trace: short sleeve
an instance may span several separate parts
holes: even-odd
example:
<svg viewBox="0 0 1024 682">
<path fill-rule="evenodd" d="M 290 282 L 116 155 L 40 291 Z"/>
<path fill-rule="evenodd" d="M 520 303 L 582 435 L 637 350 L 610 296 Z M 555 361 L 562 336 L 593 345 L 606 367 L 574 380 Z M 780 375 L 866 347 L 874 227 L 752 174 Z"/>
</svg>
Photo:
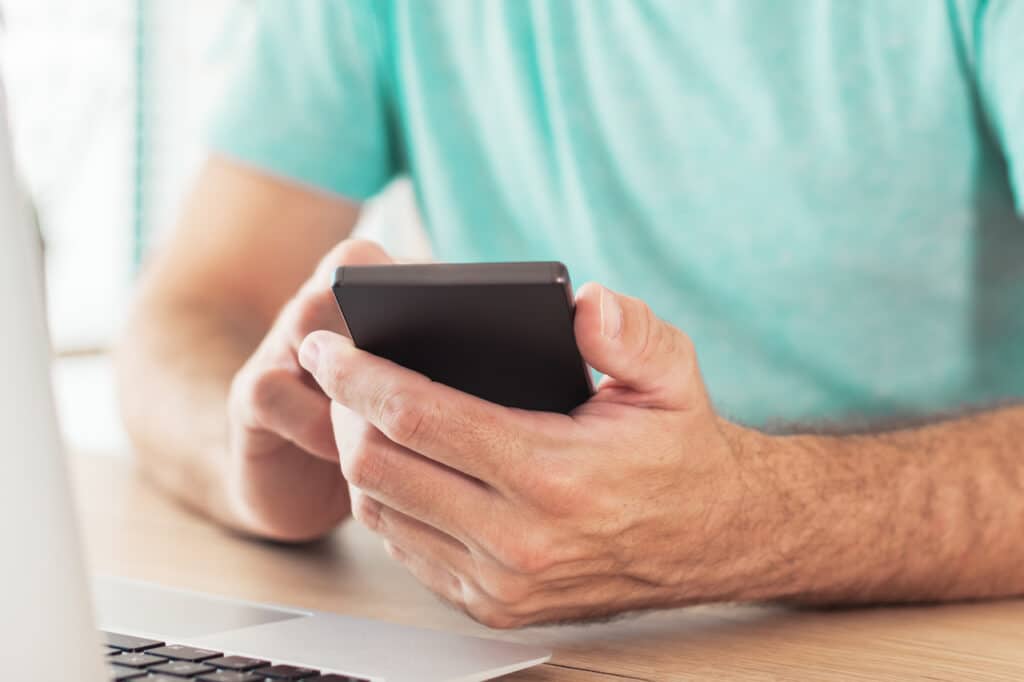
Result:
<svg viewBox="0 0 1024 682">
<path fill-rule="evenodd" d="M 256 4 L 253 30 L 228 56 L 230 76 L 207 128 L 207 145 L 210 150 L 277 175 L 361 201 L 377 192 L 396 174 L 383 67 L 384 39 L 374 0 L 337 0 L 297 1 L 269 0 Z"/>
<path fill-rule="evenodd" d="M 1018 213 L 1024 216 L 1024 0 L 990 0 L 984 7 L 984 12 L 980 18 L 979 44 L 975 46 L 982 98 L 1006 157 L 1015 194 Z"/>
</svg>

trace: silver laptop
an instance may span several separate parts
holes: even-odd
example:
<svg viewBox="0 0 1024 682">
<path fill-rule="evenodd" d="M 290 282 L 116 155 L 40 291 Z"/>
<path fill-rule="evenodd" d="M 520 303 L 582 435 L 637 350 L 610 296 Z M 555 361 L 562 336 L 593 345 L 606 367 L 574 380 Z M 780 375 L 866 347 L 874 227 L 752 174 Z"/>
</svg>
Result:
<svg viewBox="0 0 1024 682">
<path fill-rule="evenodd" d="M 551 654 L 541 649 L 299 609 L 239 602 L 113 578 L 88 579 L 80 546 L 51 393 L 49 340 L 45 323 L 40 249 L 27 206 L 17 189 L 3 89 L 0 82 L 0 405 L 0 535 L 4 547 L 0 572 L 0 659 L 5 679 L 47 682 L 118 680 L 236 682 L 279 680 L 463 681 L 484 680 L 544 662 Z"/>
</svg>

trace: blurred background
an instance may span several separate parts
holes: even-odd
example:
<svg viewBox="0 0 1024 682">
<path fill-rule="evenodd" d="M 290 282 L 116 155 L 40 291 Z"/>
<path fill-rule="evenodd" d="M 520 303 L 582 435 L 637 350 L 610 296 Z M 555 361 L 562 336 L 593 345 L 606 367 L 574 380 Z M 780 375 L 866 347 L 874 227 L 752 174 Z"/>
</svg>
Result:
<svg viewBox="0 0 1024 682">
<path fill-rule="evenodd" d="M 4 24 L 0 53 L 9 100 L 17 160 L 46 243 L 49 311 L 57 361 L 57 393 L 67 438 L 75 449 L 90 452 L 127 452 L 127 442 L 118 425 L 108 353 L 126 311 L 136 272 L 173 224 L 181 202 L 204 155 L 203 132 L 206 118 L 222 89 L 233 48 L 248 38 L 254 3 L 239 0 L 0 0 Z M 427 256 L 428 247 L 419 227 L 409 187 L 400 179 L 366 208 L 360 229 L 402 257 Z"/>
</svg>

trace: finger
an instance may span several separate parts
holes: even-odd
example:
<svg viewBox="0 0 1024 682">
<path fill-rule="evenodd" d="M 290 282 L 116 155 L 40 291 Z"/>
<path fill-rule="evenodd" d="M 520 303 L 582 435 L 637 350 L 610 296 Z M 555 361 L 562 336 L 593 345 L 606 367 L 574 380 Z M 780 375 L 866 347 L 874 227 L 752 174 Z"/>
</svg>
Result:
<svg viewBox="0 0 1024 682">
<path fill-rule="evenodd" d="M 329 289 L 333 280 L 334 271 L 339 267 L 353 265 L 385 265 L 394 263 L 394 259 L 378 244 L 369 240 L 352 238 L 341 241 L 327 253 L 317 265 L 314 276 L 307 280 L 303 288 L 309 288 L 319 290 L 325 288 Z"/>
<path fill-rule="evenodd" d="M 430 563 L 422 558 L 389 541 L 384 542 L 389 555 L 404 566 L 417 581 L 442 600 L 460 611 L 465 611 L 465 606 L 461 580 L 455 575 L 441 567 Z"/>
<path fill-rule="evenodd" d="M 273 432 L 322 459 L 337 461 L 338 457 L 330 416 L 330 400 L 319 391 L 305 385 L 292 373 L 285 369 L 277 368 L 260 372 L 251 379 L 246 390 L 248 409 L 247 426 Z"/>
<path fill-rule="evenodd" d="M 327 332 L 313 332 L 302 344 L 299 355 L 301 364 L 310 372 L 327 395 L 361 415 L 394 442 L 500 489 L 502 482 L 523 467 L 528 467 L 538 452 L 549 450 L 553 444 L 566 442 L 565 429 L 576 428 L 575 422 L 565 415 L 523 411 L 496 405 L 428 379 L 424 376 L 354 347 L 349 339 Z"/>
<path fill-rule="evenodd" d="M 350 487 L 353 516 L 369 530 L 429 564 L 440 567 L 455 575 L 466 575 L 472 571 L 473 559 L 468 549 L 456 539 L 432 527 L 389 507 L 358 488 Z"/>
<path fill-rule="evenodd" d="M 242 526 L 258 536 L 289 542 L 307 541 L 323 536 L 349 514 L 349 490 L 336 462 L 329 462 L 294 448 L 282 448 L 271 457 L 260 457 L 259 466 L 252 466 L 252 460 L 244 455 L 231 460 L 229 466 L 234 467 L 226 479 L 226 496 L 231 509 L 241 518 Z"/>
<path fill-rule="evenodd" d="M 581 288 L 576 298 L 575 333 L 581 353 L 588 364 L 614 380 L 615 385 L 625 386 L 642 395 L 647 403 L 663 407 L 685 407 L 706 401 L 706 395 L 700 375 L 692 342 L 682 331 L 657 317 L 646 304 L 638 299 L 618 294 L 604 287 L 590 283 Z"/>
<path fill-rule="evenodd" d="M 477 480 L 416 453 L 391 441 L 374 426 L 355 413 L 336 403 L 332 407 L 332 419 L 342 472 L 351 484 L 392 508 L 457 538 L 468 545 L 475 538 L 489 535 L 490 528 L 498 525 L 491 520 L 500 500 L 495 492 Z"/>
<path fill-rule="evenodd" d="M 337 267 L 349 265 L 385 265 L 393 262 L 389 255 L 377 244 L 368 240 L 350 239 L 338 244 L 322 259 L 313 276 L 309 278 L 292 302 L 288 313 L 287 336 L 292 350 L 297 350 L 305 336 L 316 330 L 328 330 L 347 334 L 348 332 L 331 289 L 333 274 Z"/>
<path fill-rule="evenodd" d="M 476 479 L 414 452 L 388 439 L 382 432 L 359 415 L 339 403 L 333 403 L 331 409 L 333 426 L 342 470 L 349 482 L 392 508 L 457 538 L 467 544 L 473 543 L 473 538 L 486 537 L 490 528 L 499 524 L 492 519 L 501 500 L 495 491 Z"/>
</svg>

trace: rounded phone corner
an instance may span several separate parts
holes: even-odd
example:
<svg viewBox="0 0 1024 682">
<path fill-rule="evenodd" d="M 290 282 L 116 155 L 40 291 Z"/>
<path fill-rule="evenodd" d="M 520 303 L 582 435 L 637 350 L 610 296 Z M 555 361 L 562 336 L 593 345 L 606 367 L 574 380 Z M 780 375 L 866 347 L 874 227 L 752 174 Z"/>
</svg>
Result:
<svg viewBox="0 0 1024 682">
<path fill-rule="evenodd" d="M 336 288 L 344 284 L 345 272 L 346 268 L 344 266 L 340 266 L 335 269 L 333 274 L 331 286 L 332 288 Z"/>
<path fill-rule="evenodd" d="M 570 277 L 567 266 L 562 261 L 553 261 L 551 263 L 553 280 L 556 284 L 565 285 L 571 285 Z"/>
</svg>

